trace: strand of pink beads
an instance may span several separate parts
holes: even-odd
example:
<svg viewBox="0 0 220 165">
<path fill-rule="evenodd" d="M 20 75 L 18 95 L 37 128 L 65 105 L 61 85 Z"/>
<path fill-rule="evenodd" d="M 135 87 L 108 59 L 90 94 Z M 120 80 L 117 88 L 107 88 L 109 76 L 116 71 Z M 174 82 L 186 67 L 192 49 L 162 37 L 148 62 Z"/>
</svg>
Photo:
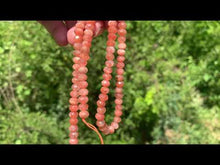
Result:
<svg viewBox="0 0 220 165">
<path fill-rule="evenodd" d="M 106 60 L 105 64 L 102 84 L 101 93 L 97 102 L 97 112 L 95 116 L 97 120 L 96 124 L 101 132 L 102 131 L 105 135 L 114 133 L 114 129 L 118 129 L 119 125 L 118 124 L 121 120 L 122 111 L 123 85 L 124 85 L 123 80 L 125 53 L 126 43 L 125 45 L 126 37 L 126 25 L 125 21 L 108 21 L 108 38 L 106 52 Z M 87 75 L 88 70 L 86 66 L 87 62 L 90 58 L 89 54 L 95 28 L 95 21 L 77 21 L 75 27 L 71 29 L 68 33 L 68 39 L 69 43 L 73 45 L 74 49 L 73 56 L 74 54 L 73 60 L 74 64 L 73 65 L 72 91 L 70 93 L 71 98 L 69 100 L 70 105 L 69 107 L 70 124 L 69 131 L 70 131 L 69 138 L 70 136 L 69 144 L 78 144 L 78 114 L 82 120 L 88 127 L 92 129 L 98 134 L 102 144 L 104 144 L 103 140 L 101 136 L 96 127 L 91 124 L 86 122 L 85 120 L 89 115 L 87 101 L 88 103 Z M 117 54 L 118 54 L 116 67 L 117 67 L 116 73 L 117 73 L 116 79 L 115 98 L 115 114 L 114 121 L 108 126 L 104 119 L 106 110 L 105 103 L 108 99 L 109 88 L 110 84 L 112 69 L 114 65 L 114 60 L 115 46 L 117 35 L 115 34 L 119 34 L 118 41 L 118 47 Z M 79 115 L 78 110 L 80 110 Z"/>
</svg>

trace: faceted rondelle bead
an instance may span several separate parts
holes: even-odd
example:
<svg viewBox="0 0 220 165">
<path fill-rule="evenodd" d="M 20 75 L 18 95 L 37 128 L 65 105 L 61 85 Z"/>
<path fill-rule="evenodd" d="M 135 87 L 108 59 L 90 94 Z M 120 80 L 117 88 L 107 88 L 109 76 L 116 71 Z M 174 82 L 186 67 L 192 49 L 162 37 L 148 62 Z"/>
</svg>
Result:
<svg viewBox="0 0 220 165">
<path fill-rule="evenodd" d="M 115 110 L 115 115 L 119 117 L 122 115 L 122 111 L 120 110 Z"/>
<path fill-rule="evenodd" d="M 112 78 L 111 74 L 105 73 L 103 75 L 103 79 L 107 80 L 108 81 L 112 79 Z"/>
<path fill-rule="evenodd" d="M 78 144 L 78 139 L 74 138 L 73 140 L 72 137 L 69 141 L 69 144 Z"/>
<path fill-rule="evenodd" d="M 97 120 L 99 121 L 96 121 L 96 125 L 99 127 L 101 127 L 105 126 L 106 122 L 105 124 L 105 121 L 101 120 Z"/>
<path fill-rule="evenodd" d="M 69 115 L 70 118 L 77 118 L 78 114 L 77 112 L 70 112 Z"/>
<path fill-rule="evenodd" d="M 76 125 L 78 123 L 78 119 L 74 118 L 70 118 L 70 120 L 69 121 L 71 125 Z"/>
<path fill-rule="evenodd" d="M 115 116 L 113 121 L 117 123 L 120 123 L 121 122 L 121 118 L 119 116 Z"/>
<path fill-rule="evenodd" d="M 107 101 L 108 99 L 108 95 L 104 94 L 99 94 L 99 99 L 102 101 Z"/>
<path fill-rule="evenodd" d="M 108 128 L 109 132 L 109 134 L 113 134 L 115 130 L 113 126 L 111 124 Z"/>
<path fill-rule="evenodd" d="M 78 136 L 78 132 L 70 132 L 69 135 L 70 138 L 73 139 L 77 138 Z"/>
<path fill-rule="evenodd" d="M 79 108 L 81 111 L 85 111 L 88 110 L 88 104 L 79 104 Z"/>
<path fill-rule="evenodd" d="M 118 55 L 123 56 L 125 55 L 125 50 L 123 49 L 118 49 L 117 52 Z"/>
<path fill-rule="evenodd" d="M 106 108 L 104 107 L 98 107 L 97 110 L 98 113 L 101 114 L 105 114 L 106 110 Z"/>
<path fill-rule="evenodd" d="M 103 87 L 109 87 L 110 86 L 110 82 L 106 80 L 102 80 L 102 82 L 101 83 Z"/>
<path fill-rule="evenodd" d="M 117 122 L 112 122 L 111 125 L 114 129 L 118 129 L 119 126 Z"/>
<path fill-rule="evenodd" d="M 72 132 L 76 132 L 78 130 L 78 126 L 76 125 L 70 125 L 69 130 Z"/>
<path fill-rule="evenodd" d="M 100 121 L 104 120 L 105 116 L 102 114 L 96 113 L 95 118 Z"/>
<path fill-rule="evenodd" d="M 86 104 L 88 101 L 88 97 L 86 96 L 80 96 L 78 99 L 79 103 L 84 104 Z"/>
<path fill-rule="evenodd" d="M 87 111 L 83 111 L 79 112 L 79 114 L 80 118 L 84 119 L 88 117 L 89 116 L 89 112 Z"/>
<path fill-rule="evenodd" d="M 79 95 L 84 96 L 88 95 L 88 89 L 80 89 L 79 91 Z"/>
<path fill-rule="evenodd" d="M 76 112 L 78 109 L 78 105 L 71 105 L 70 104 L 69 109 L 71 112 Z"/>
<path fill-rule="evenodd" d="M 101 93 L 106 94 L 110 93 L 109 92 L 109 88 L 105 87 L 102 87 L 101 89 Z"/>
<path fill-rule="evenodd" d="M 97 106 L 100 107 L 104 107 L 106 105 L 104 101 L 98 100 L 97 102 Z"/>
</svg>

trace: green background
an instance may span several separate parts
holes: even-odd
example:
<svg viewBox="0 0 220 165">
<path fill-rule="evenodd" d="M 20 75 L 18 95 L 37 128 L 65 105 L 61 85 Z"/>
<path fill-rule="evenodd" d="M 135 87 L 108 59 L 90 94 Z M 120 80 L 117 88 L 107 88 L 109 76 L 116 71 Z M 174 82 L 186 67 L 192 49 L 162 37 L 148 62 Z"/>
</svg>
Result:
<svg viewBox="0 0 220 165">
<path fill-rule="evenodd" d="M 113 135 L 103 136 L 105 144 L 213 144 L 220 143 L 220 60 L 219 56 L 220 50 L 220 21 L 127 21 L 127 44 L 124 93 L 123 114 L 119 129 Z M 0 144 L 68 144 L 69 111 L 68 106 L 69 94 L 71 90 L 72 56 L 72 46 L 59 47 L 45 29 L 35 21 L 0 21 Z M 95 124 L 96 103 L 101 85 L 103 66 L 104 68 L 107 31 L 100 36 L 94 39 L 92 43 L 91 56 L 88 66 L 89 111 L 90 115 L 88 121 Z M 93 131 L 89 129 L 79 119 L 79 144 L 99 144 L 98 136 Z M 109 124 L 113 118 L 114 108 L 114 93 L 111 89 L 107 106 L 106 120 Z M 114 89 L 114 79 L 110 88 Z"/>
</svg>

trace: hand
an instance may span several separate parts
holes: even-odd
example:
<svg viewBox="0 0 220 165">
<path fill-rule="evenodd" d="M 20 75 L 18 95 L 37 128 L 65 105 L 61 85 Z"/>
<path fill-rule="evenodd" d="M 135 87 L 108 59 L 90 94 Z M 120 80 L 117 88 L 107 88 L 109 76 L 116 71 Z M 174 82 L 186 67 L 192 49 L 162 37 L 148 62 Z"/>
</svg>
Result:
<svg viewBox="0 0 220 165">
<path fill-rule="evenodd" d="M 71 29 L 73 28 L 77 21 L 38 21 L 39 23 L 43 25 L 52 36 L 56 42 L 59 46 L 66 46 L 68 43 L 67 36 L 67 32 Z M 96 24 L 95 35 L 94 35 L 95 37 L 101 34 L 106 27 L 108 27 L 105 25 L 107 25 L 105 21 L 97 21 Z"/>
</svg>

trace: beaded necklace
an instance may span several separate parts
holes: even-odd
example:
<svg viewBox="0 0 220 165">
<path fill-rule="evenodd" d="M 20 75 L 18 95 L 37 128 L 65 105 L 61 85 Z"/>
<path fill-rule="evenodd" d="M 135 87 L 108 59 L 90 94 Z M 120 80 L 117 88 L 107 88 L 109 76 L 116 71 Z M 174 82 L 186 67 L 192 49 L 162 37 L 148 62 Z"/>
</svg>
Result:
<svg viewBox="0 0 220 165">
<path fill-rule="evenodd" d="M 73 65 L 72 91 L 70 93 L 71 98 L 69 100 L 70 105 L 69 108 L 70 112 L 69 115 L 70 119 L 69 136 L 70 137 L 69 142 L 71 144 L 78 144 L 78 124 L 78 115 L 86 125 L 97 133 L 99 137 L 102 145 L 104 143 L 103 139 L 98 130 L 99 129 L 104 135 L 113 134 L 115 130 L 119 128 L 119 124 L 121 120 L 122 111 L 124 78 L 123 77 L 124 70 L 124 66 L 126 43 L 125 45 L 126 37 L 126 25 L 125 21 L 108 21 L 108 38 L 106 50 L 106 58 L 103 77 L 101 84 L 102 86 L 100 90 L 99 98 L 97 102 L 97 112 L 95 116 L 98 129 L 96 127 L 86 121 L 89 115 L 88 108 L 88 91 L 87 86 L 88 86 L 86 73 L 88 72 L 87 66 L 87 62 L 90 58 L 89 54 L 90 54 L 91 43 L 94 35 L 95 25 L 96 21 L 78 21 L 73 29 L 74 35 L 70 32 L 68 37 L 71 38 L 73 43 L 72 45 L 74 49 L 73 54 L 74 55 L 73 60 L 74 64 Z M 105 121 L 105 114 L 106 110 L 105 106 L 108 99 L 109 88 L 112 77 L 112 68 L 114 65 L 115 42 L 116 44 L 117 33 L 118 35 L 118 43 L 116 71 L 115 105 L 114 119 L 109 126 Z M 78 110 L 80 111 L 78 114 Z"/>
</svg>

